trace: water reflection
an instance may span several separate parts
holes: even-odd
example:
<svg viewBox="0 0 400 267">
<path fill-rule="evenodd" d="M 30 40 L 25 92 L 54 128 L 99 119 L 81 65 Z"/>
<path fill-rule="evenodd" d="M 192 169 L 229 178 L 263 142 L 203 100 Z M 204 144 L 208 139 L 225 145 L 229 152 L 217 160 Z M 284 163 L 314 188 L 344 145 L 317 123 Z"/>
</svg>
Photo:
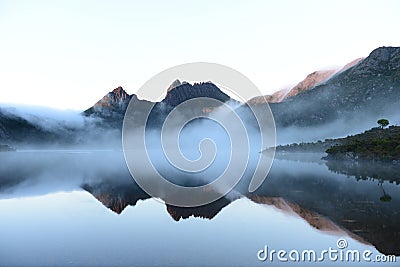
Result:
<svg viewBox="0 0 400 267">
<path fill-rule="evenodd" d="M 333 160 L 329 160 L 325 163 L 331 171 L 341 174 L 354 177 L 358 180 L 362 180 L 375 179 L 382 181 L 388 181 L 392 183 L 400 184 L 400 164 L 397 163 L 369 161 L 357 161 L 351 160 L 345 161 Z"/>
<path fill-rule="evenodd" d="M 257 194 L 272 196 L 278 196 L 305 209 L 326 217 L 336 225 L 354 235 L 372 244 L 382 253 L 400 255 L 400 214 L 399 210 L 400 200 L 397 196 L 399 195 L 399 187 L 393 184 L 373 179 L 365 180 L 358 180 L 353 177 L 349 177 L 330 172 L 326 166 L 321 164 L 278 160 L 271 172 L 267 182 L 262 187 Z M 391 202 L 382 201 L 382 187 L 385 191 L 386 199 L 388 195 L 392 196 Z M 313 221 L 304 217 L 311 225 Z M 301 215 L 305 213 L 300 211 Z"/>
<path fill-rule="evenodd" d="M 166 205 L 165 208 L 171 218 L 176 221 L 181 221 L 191 217 L 209 219 L 215 219 L 219 213 L 240 199 L 247 199 L 257 205 L 273 207 L 281 212 L 300 218 L 319 231 L 337 235 L 347 235 L 362 243 L 369 243 L 382 253 L 400 255 L 400 191 L 397 185 L 384 181 L 383 177 L 395 177 L 399 173 L 395 168 L 391 174 L 386 167 L 385 174 L 380 173 L 375 179 L 375 172 L 362 174 L 369 179 L 356 179 L 357 175 L 352 173 L 351 168 L 344 164 L 342 169 L 339 163 L 326 163 L 312 159 L 297 161 L 291 156 L 276 159 L 268 178 L 258 190 L 250 195 L 247 191 L 249 180 L 243 179 L 229 195 L 207 205 L 193 208 L 185 208 Z M 76 153 L 62 152 L 47 152 L 28 151 L 30 152 L 2 153 L 0 159 L 3 164 L 0 165 L 0 198 L 14 199 L 22 196 L 41 195 L 59 191 L 86 190 L 106 207 L 117 214 L 121 214 L 129 206 L 134 206 L 150 197 L 134 183 L 125 165 L 122 152 L 96 151 Z M 160 189 L 160 196 L 162 200 L 162 189 Z"/>
</svg>

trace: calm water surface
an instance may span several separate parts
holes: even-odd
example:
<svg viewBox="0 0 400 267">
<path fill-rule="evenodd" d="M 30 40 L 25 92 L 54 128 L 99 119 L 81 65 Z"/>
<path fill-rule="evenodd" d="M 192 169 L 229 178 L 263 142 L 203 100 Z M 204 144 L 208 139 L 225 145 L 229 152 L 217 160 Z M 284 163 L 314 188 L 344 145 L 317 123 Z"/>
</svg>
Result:
<svg viewBox="0 0 400 267">
<path fill-rule="evenodd" d="M 400 189 L 396 183 L 384 178 L 398 174 L 396 169 L 377 180 L 360 171 L 358 166 L 332 164 L 319 160 L 320 156 L 312 154 L 302 155 L 286 154 L 276 158 L 269 176 L 260 189 L 249 195 L 246 182 L 241 183 L 228 196 L 206 206 L 194 208 L 182 208 L 166 205 L 162 200 L 149 197 L 133 181 L 125 165 L 122 153 L 117 151 L 26 151 L 0 154 L 0 266 L 175 266 L 185 265 L 210 266 L 270 266 L 281 265 L 300 266 L 321 265 L 321 263 L 297 262 L 261 261 L 257 260 L 257 252 L 266 246 L 270 249 L 299 250 L 313 249 L 319 252 L 330 247 L 337 249 L 337 239 L 344 238 L 348 243 L 347 249 L 371 250 L 374 255 L 400 255 Z M 332 262 L 327 259 L 322 265 L 339 266 L 355 265 L 376 267 L 377 263 L 356 263 Z M 382 263 L 378 266 L 397 266 L 400 260 L 397 256 L 397 263 Z"/>
</svg>

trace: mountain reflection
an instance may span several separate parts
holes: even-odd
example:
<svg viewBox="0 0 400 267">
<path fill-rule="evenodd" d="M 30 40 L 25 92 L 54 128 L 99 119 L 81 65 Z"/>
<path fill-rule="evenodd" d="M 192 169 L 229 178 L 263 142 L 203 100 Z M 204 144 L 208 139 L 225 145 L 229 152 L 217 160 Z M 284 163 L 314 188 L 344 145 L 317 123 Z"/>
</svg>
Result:
<svg viewBox="0 0 400 267">
<path fill-rule="evenodd" d="M 129 177 L 125 176 L 124 178 L 109 179 L 105 181 L 90 184 L 86 183 L 82 185 L 82 188 L 91 194 L 106 207 L 118 214 L 121 214 L 126 207 L 131 206 L 135 206 L 139 200 L 144 200 L 152 197 L 147 194 Z M 182 219 L 186 219 L 192 216 L 207 219 L 213 219 L 223 208 L 231 203 L 231 201 L 224 197 L 209 204 L 197 207 L 189 208 L 191 207 L 179 207 L 167 204 L 166 203 L 166 208 L 171 217 L 175 220 L 178 221 Z"/>
<path fill-rule="evenodd" d="M 191 208 L 166 205 L 166 209 L 173 220 L 178 221 L 193 217 L 212 220 L 222 210 L 238 198 L 245 197 L 260 205 L 270 205 L 284 212 L 300 217 L 315 229 L 336 234 L 346 234 L 362 242 L 371 244 L 384 254 L 400 255 L 400 188 L 395 183 L 383 182 L 390 177 L 398 177 L 397 168 L 392 169 L 381 166 L 386 171 L 379 171 L 377 176 L 373 167 L 369 173 L 367 168 L 357 168 L 362 174 L 356 172 L 345 163 L 341 163 L 305 162 L 281 159 L 276 159 L 267 179 L 258 190 L 250 194 L 247 190 L 249 179 L 244 179 L 226 196 L 206 205 Z M 110 153 L 103 152 L 70 155 L 65 153 L 40 153 L 36 155 L 20 153 L 7 157 L 3 153 L 1 160 L 7 163 L 0 166 L 0 198 L 15 197 L 22 194 L 36 194 L 28 188 L 40 188 L 39 195 L 57 191 L 73 190 L 79 187 L 90 193 L 107 208 L 118 214 L 122 213 L 126 207 L 136 205 L 138 201 L 150 198 L 132 179 L 124 163 L 122 153 L 116 152 Z M 160 189 L 160 197 L 162 201 L 162 190 Z"/>
<path fill-rule="evenodd" d="M 175 221 L 179 221 L 181 219 L 186 219 L 192 216 L 195 217 L 207 219 L 213 219 L 225 206 L 229 205 L 232 201 L 224 197 L 209 204 L 201 206 L 195 207 L 180 207 L 169 205 L 167 203 L 167 211 Z"/>
<path fill-rule="evenodd" d="M 135 206 L 139 200 L 145 200 L 151 197 L 137 186 L 134 182 L 122 184 L 113 184 L 111 179 L 108 183 L 86 184 L 81 185 L 83 189 L 90 193 L 106 207 L 118 214 L 121 214 L 124 209 L 128 206 Z"/>
<path fill-rule="evenodd" d="M 346 183 L 347 179 L 341 181 L 336 178 L 325 176 L 315 169 L 309 168 L 308 173 L 284 172 L 276 166 L 272 170 L 267 180 L 259 190 L 252 194 L 247 194 L 239 188 L 247 188 L 244 184 L 240 185 L 235 189 L 243 192 L 247 198 L 258 204 L 272 205 L 280 210 L 300 217 L 319 230 L 338 234 L 345 233 L 358 240 L 370 243 L 383 253 L 400 255 L 400 226 L 399 199 L 395 197 L 389 201 L 382 201 L 382 195 L 389 196 L 387 192 L 383 191 L 380 183 L 370 182 L 361 184 L 357 183 Z M 81 187 L 89 192 L 108 208 L 119 214 L 129 205 L 134 206 L 138 200 L 143 200 L 151 197 L 144 192 L 131 180 L 127 176 L 126 183 L 119 183 L 109 179 L 103 183 L 91 184 L 85 184 Z M 166 205 L 166 209 L 173 219 L 177 221 L 191 217 L 210 219 L 214 218 L 222 209 L 238 198 L 228 196 L 206 205 L 191 208 Z M 395 187 L 395 194 L 400 190 Z"/>
</svg>

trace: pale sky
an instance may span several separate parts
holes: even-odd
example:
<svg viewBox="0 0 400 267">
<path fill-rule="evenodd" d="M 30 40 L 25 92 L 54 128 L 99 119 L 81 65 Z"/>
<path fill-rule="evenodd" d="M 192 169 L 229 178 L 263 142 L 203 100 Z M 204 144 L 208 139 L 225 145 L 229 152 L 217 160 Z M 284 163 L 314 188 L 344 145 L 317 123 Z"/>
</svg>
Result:
<svg viewBox="0 0 400 267">
<path fill-rule="evenodd" d="M 262 1 L 215 1 L 210 0 L 194 1 L 177 0 L 143 1 L 77 1 L 73 0 L 59 1 L 0 1 L 0 103 L 11 103 L 80 110 L 88 108 L 109 91 L 119 86 L 132 94 L 151 77 L 167 68 L 190 62 L 211 62 L 226 65 L 239 71 L 251 79 L 264 94 L 271 93 L 289 85 L 296 83 L 315 70 L 344 65 L 356 58 L 366 56 L 375 48 L 381 46 L 400 46 L 400 0 L 362 1 Z"/>
</svg>

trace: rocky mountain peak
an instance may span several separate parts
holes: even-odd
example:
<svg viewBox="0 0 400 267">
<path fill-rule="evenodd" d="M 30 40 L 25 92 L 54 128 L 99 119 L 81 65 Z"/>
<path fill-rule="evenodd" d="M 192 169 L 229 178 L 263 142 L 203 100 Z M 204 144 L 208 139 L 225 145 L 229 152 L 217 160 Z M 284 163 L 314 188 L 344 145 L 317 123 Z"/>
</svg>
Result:
<svg viewBox="0 0 400 267">
<path fill-rule="evenodd" d="M 171 106 L 176 106 L 185 101 L 193 98 L 204 97 L 214 98 L 223 102 L 227 101 L 231 98 L 220 90 L 216 85 L 211 82 L 203 82 L 191 84 L 184 81 L 184 82 L 180 83 L 179 80 L 175 80 L 168 89 L 166 97 L 164 98 L 163 102 Z M 174 84 L 178 84 L 179 81 L 180 85 L 173 87 Z"/>
<path fill-rule="evenodd" d="M 181 85 L 182 84 L 179 79 L 176 79 L 176 81 L 175 79 L 167 89 L 167 93 L 174 89 L 175 88 Z"/>
<path fill-rule="evenodd" d="M 90 108 L 84 111 L 84 114 L 89 116 L 95 114 L 103 117 L 116 118 L 124 117 L 123 116 L 128 105 L 131 99 L 137 98 L 136 95 L 130 95 L 120 86 L 119 86 L 107 94 Z"/>
<path fill-rule="evenodd" d="M 375 73 L 385 74 L 387 72 L 400 69 L 400 47 L 379 47 L 371 52 L 369 56 L 363 60 L 353 68 L 351 72 L 354 74 L 359 75 Z"/>
<path fill-rule="evenodd" d="M 124 89 L 120 86 L 118 87 L 111 92 L 109 93 L 112 93 L 118 101 L 119 100 L 124 100 L 128 98 L 129 96 Z"/>
<path fill-rule="evenodd" d="M 108 93 L 93 106 L 95 108 L 112 107 L 124 105 L 128 103 L 131 98 L 131 96 L 120 86 Z"/>
</svg>

